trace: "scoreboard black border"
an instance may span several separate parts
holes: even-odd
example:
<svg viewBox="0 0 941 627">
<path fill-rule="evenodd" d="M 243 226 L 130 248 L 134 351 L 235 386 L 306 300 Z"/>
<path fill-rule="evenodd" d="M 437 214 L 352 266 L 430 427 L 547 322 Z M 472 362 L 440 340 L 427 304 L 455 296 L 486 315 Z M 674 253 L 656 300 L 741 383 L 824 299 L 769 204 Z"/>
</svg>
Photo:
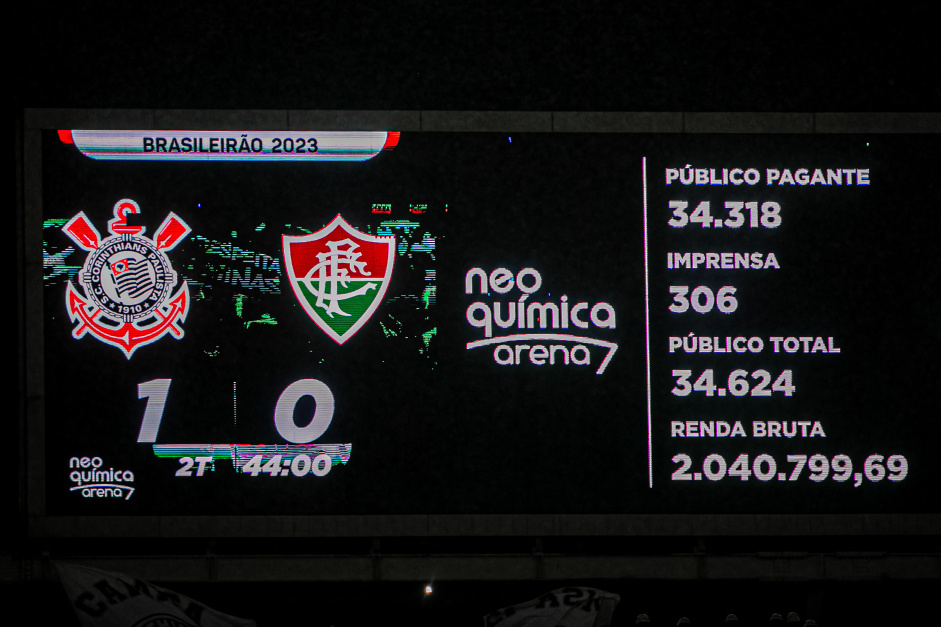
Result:
<svg viewBox="0 0 941 627">
<path fill-rule="evenodd" d="M 17 248 L 19 366 L 20 452 L 26 452 L 19 471 L 20 508 L 25 508 L 28 536 L 38 538 L 67 537 L 240 537 L 513 536 L 817 536 L 934 535 L 941 529 L 941 514 L 657 514 L 645 515 L 561 514 L 411 515 L 249 516 L 48 516 L 45 501 L 45 407 L 41 244 L 42 186 L 41 130 L 62 128 L 213 129 L 224 130 L 253 129 L 384 130 L 429 132 L 702 133 L 835 134 L 864 133 L 941 134 L 941 113 L 889 113 L 523 112 L 360 111 L 59 110 L 55 109 L 28 109 L 23 114 L 21 186 L 17 219 L 21 246 Z"/>
</svg>

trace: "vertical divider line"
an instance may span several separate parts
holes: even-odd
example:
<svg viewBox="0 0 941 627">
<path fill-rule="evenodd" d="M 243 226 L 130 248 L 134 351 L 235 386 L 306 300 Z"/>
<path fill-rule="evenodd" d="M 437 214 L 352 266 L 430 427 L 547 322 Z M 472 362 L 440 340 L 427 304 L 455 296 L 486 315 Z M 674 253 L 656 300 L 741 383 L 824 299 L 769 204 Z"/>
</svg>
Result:
<svg viewBox="0 0 941 627">
<path fill-rule="evenodd" d="M 642 184 L 644 239 L 644 261 L 645 311 L 646 343 L 646 374 L 647 408 L 647 452 L 648 474 L 648 486 L 652 489 L 653 483 L 652 460 L 652 423 L 650 345 L 649 287 L 649 269 L 647 201 L 646 157 L 642 157 Z"/>
</svg>

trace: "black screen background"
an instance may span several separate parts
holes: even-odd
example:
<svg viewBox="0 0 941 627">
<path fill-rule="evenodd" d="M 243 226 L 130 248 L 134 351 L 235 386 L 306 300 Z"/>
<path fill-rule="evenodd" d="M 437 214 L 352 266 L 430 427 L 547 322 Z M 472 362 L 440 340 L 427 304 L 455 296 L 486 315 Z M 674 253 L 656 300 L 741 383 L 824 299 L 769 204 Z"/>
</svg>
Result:
<svg viewBox="0 0 941 627">
<path fill-rule="evenodd" d="M 47 502 L 51 514 L 722 513 L 936 511 L 937 465 L 933 457 L 938 402 L 930 390 L 937 377 L 936 270 L 933 261 L 937 219 L 927 210 L 936 196 L 929 170 L 915 156 L 931 141 L 907 138 L 720 136 L 404 134 L 398 148 L 363 164 L 269 164 L 94 162 L 48 134 L 43 143 L 43 218 L 69 218 L 83 210 L 103 235 L 115 201 L 128 197 L 139 203 L 150 236 L 171 209 L 190 225 L 194 233 L 168 255 L 178 274 L 198 252 L 194 235 L 225 241 L 278 258 L 284 223 L 316 231 L 339 212 L 358 228 L 379 223 L 372 203 L 391 203 L 391 219 L 413 218 L 408 204 L 428 204 L 419 227 L 436 235 L 437 302 L 426 315 L 395 294 L 414 293 L 429 258 L 399 256 L 385 304 L 354 338 L 339 347 L 313 325 L 284 283 L 277 297 L 209 281 L 210 298 L 193 301 L 182 341 L 166 338 L 140 349 L 131 359 L 91 338 L 71 339 L 62 279 L 45 287 Z M 464 273 L 471 267 L 537 268 L 544 280 L 539 294 L 567 293 L 573 301 L 610 302 L 617 313 L 617 329 L 585 332 L 620 344 L 604 375 L 593 374 L 602 352 L 592 349 L 592 367 L 496 366 L 484 348 L 466 351 L 463 344 L 483 336 L 464 321 L 465 307 L 481 297 L 463 295 Z M 158 458 L 136 439 L 144 406 L 135 385 L 156 378 L 173 378 L 158 442 L 282 443 L 270 419 L 278 393 L 293 380 L 312 377 L 326 382 L 336 397 L 336 414 L 322 442 L 352 442 L 351 462 L 320 479 L 238 475 L 225 460 L 204 477 L 175 478 L 176 460 Z M 677 321 L 666 314 L 673 277 L 663 270 L 666 250 L 718 250 L 712 232 L 669 229 L 666 201 L 676 197 L 781 201 L 785 222 L 773 232 L 739 230 L 729 250 L 775 251 L 781 271 L 732 271 L 714 276 L 687 270 L 688 284 L 738 285 L 741 311 Z M 739 452 L 851 454 L 858 468 L 869 453 L 906 454 L 911 471 L 901 483 L 812 483 L 670 482 L 671 456 L 681 450 L 694 456 L 719 451 L 730 461 Z M 663 167 L 869 167 L 872 185 L 860 188 L 731 188 L 663 187 Z M 682 406 L 669 393 L 674 367 L 794 369 L 798 392 L 792 399 L 688 399 Z M 844 352 L 837 356 L 744 356 L 726 359 L 666 356 L 666 337 L 692 331 L 712 335 L 835 335 Z M 669 441 L 669 414 L 720 419 L 821 419 L 829 438 L 804 441 Z M 130 501 L 80 499 L 68 490 L 68 458 L 99 455 L 106 465 L 134 470 L 136 492 Z M 644 354 L 643 212 L 640 162 L 648 156 L 654 488 L 647 488 L 646 388 Z M 377 323 L 390 315 L 403 323 L 401 334 L 388 338 Z M 427 356 L 420 354 L 420 333 L 430 321 L 437 329 Z M 72 244 L 62 232 L 47 228 L 43 238 L 57 249 Z M 238 421 L 232 419 L 232 381 L 238 381 Z M 279 324 L 243 326 L 265 312 Z M 233 313 L 236 294 L 246 293 L 242 319 Z"/>
</svg>

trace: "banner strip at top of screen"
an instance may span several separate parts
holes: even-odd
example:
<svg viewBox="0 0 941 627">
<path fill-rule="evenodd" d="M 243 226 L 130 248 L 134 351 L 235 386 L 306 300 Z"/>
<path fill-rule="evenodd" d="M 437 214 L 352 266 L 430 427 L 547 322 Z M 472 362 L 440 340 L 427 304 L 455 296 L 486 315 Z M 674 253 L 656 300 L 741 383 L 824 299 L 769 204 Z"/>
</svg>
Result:
<svg viewBox="0 0 941 627">
<path fill-rule="evenodd" d="M 73 144 L 87 157 L 98 160 L 237 161 L 367 161 L 383 150 L 390 150 L 397 145 L 401 133 L 382 131 L 170 131 L 146 130 L 58 130 L 59 138 L 64 143 Z"/>
</svg>

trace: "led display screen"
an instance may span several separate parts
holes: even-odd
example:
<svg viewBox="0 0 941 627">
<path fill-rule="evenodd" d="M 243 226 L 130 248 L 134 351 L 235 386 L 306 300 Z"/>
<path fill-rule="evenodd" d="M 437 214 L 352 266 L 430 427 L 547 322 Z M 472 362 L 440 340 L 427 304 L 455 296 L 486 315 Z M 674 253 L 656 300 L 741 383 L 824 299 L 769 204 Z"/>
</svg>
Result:
<svg viewBox="0 0 941 627">
<path fill-rule="evenodd" d="M 939 435 L 936 182 L 928 159 L 938 141 L 922 136 L 826 136 L 298 132 L 49 130 L 42 133 L 43 360 L 45 381 L 45 505 L 48 515 L 625 514 L 933 513 L 941 474 L 934 450 Z"/>
</svg>

